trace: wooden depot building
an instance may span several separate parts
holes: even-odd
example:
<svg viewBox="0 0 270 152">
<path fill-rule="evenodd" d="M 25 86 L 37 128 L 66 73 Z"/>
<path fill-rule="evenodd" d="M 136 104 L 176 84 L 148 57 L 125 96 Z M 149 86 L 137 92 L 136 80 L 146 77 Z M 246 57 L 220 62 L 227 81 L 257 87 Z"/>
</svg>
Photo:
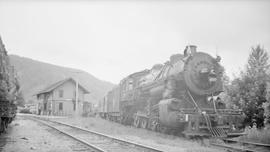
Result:
<svg viewBox="0 0 270 152">
<path fill-rule="evenodd" d="M 76 114 L 81 115 L 83 111 L 83 103 L 85 102 L 84 97 L 84 95 L 89 93 L 91 93 L 78 83 L 78 102 L 76 105 L 76 81 L 72 78 L 68 78 L 61 81 L 55 83 L 47 87 L 36 94 L 38 101 L 38 114 L 43 115 L 65 116 L 74 115 Z M 75 106 L 78 105 L 78 107 Z"/>
</svg>

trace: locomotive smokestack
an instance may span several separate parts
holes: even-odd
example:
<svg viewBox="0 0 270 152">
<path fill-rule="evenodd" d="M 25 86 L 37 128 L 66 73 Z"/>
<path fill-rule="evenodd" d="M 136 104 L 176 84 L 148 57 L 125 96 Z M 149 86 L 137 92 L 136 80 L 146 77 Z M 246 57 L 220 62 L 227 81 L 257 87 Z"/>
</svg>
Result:
<svg viewBox="0 0 270 152">
<path fill-rule="evenodd" d="M 184 55 L 185 57 L 191 55 L 195 53 L 196 51 L 197 46 L 193 45 L 187 45 L 184 51 Z"/>
<path fill-rule="evenodd" d="M 190 50 L 191 53 L 195 53 L 197 48 L 198 47 L 194 45 L 191 45 L 187 46 Z"/>
</svg>

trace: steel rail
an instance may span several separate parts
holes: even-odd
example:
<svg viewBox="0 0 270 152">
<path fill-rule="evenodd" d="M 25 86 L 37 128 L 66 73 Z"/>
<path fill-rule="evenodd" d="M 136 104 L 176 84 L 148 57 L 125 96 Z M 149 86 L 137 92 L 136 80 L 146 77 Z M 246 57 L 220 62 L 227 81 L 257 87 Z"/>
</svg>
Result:
<svg viewBox="0 0 270 152">
<path fill-rule="evenodd" d="M 242 141 L 231 139 L 222 139 L 223 141 L 232 142 L 236 142 L 242 144 L 247 144 L 257 146 L 265 147 L 270 148 L 270 144 L 259 143 L 247 141 Z"/>
<path fill-rule="evenodd" d="M 212 146 L 214 146 L 227 149 L 228 151 L 232 150 L 233 152 L 237 151 L 242 152 L 258 152 L 256 150 L 248 149 L 247 149 L 240 147 L 231 146 L 227 144 L 223 144 L 211 143 Z"/>
<path fill-rule="evenodd" d="M 233 139 L 221 138 L 225 143 L 226 144 L 210 143 L 210 144 L 214 146 L 224 148 L 229 150 L 245 152 L 261 152 L 259 151 L 264 152 L 270 150 L 270 145 L 268 144 L 257 143 L 253 142 L 241 141 L 235 140 Z M 239 145 L 233 145 L 229 144 L 229 142 L 232 143 L 237 144 Z M 252 146 L 256 146 L 254 147 L 246 147 L 243 145 L 249 146 L 247 145 Z M 260 150 L 257 148 L 267 148 L 265 149 L 260 149 Z"/>
<path fill-rule="evenodd" d="M 50 124 L 43 122 L 46 120 L 41 121 L 43 120 L 37 120 L 37 118 L 33 118 L 30 120 L 33 120 L 43 124 L 55 130 L 56 130 L 61 133 L 81 143 L 84 145 L 86 145 L 86 146 L 91 148 L 92 149 L 93 149 L 98 152 L 107 152 L 107 151 L 93 145 L 81 139 L 77 138 L 74 136 L 70 134 L 55 127 L 51 125 L 48 125 Z"/>
<path fill-rule="evenodd" d="M 145 145 L 131 141 L 127 140 L 128 139 L 123 139 L 116 137 L 115 137 L 108 135 L 98 132 L 94 131 L 79 127 L 80 126 L 74 126 L 66 123 L 60 122 L 53 120 L 48 119 L 50 118 L 43 118 L 35 116 L 32 116 L 38 119 L 40 119 L 54 123 L 58 123 L 58 124 L 70 127 L 76 129 L 87 132 L 93 134 L 107 138 L 108 138 L 115 141 L 122 143 L 131 145 L 136 146 L 140 148 L 146 149 L 149 150 L 156 152 L 162 152 L 165 150 L 161 150 L 147 145 Z"/>
</svg>

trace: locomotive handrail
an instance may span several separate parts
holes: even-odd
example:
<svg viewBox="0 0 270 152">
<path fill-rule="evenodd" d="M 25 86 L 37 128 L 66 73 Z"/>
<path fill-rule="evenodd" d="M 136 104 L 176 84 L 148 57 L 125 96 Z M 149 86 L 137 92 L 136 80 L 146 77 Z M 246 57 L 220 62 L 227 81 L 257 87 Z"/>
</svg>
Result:
<svg viewBox="0 0 270 152">
<path fill-rule="evenodd" d="M 199 111 L 201 111 L 201 110 L 196 102 L 190 93 L 188 89 L 187 92 L 194 104 Z"/>
</svg>

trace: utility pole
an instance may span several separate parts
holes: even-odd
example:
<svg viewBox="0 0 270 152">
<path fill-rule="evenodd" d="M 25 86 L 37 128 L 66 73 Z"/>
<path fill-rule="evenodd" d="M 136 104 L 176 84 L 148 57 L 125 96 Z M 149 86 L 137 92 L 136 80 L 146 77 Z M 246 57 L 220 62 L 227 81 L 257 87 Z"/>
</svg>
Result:
<svg viewBox="0 0 270 152">
<path fill-rule="evenodd" d="M 79 116 L 79 79 L 78 74 L 75 79 L 76 86 L 75 89 L 75 116 Z M 83 72 L 76 71 L 72 72 L 77 74 L 81 73 Z"/>
<path fill-rule="evenodd" d="M 78 102 L 80 101 L 78 101 L 79 95 L 78 84 L 79 86 L 78 78 L 76 78 L 76 87 L 75 100 L 75 107 L 76 107 L 75 111 L 75 115 L 78 116 L 79 114 L 79 106 L 78 108 L 79 104 Z"/>
</svg>

